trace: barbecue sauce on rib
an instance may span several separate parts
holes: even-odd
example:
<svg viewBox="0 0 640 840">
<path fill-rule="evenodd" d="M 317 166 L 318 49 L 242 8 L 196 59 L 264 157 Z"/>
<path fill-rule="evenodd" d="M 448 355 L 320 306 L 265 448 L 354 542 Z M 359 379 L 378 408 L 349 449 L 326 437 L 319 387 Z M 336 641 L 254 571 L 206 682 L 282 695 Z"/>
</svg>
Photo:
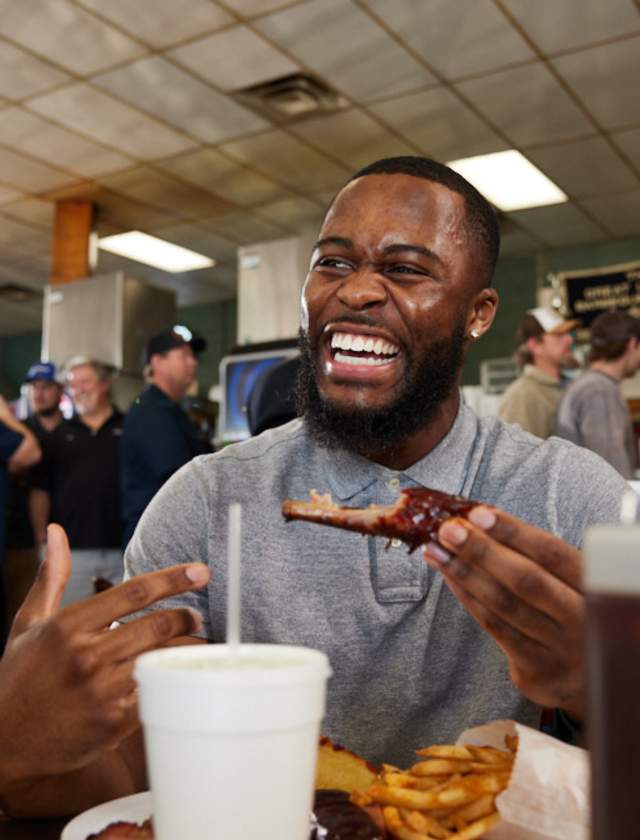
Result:
<svg viewBox="0 0 640 840">
<path fill-rule="evenodd" d="M 448 518 L 458 516 L 465 516 L 477 503 L 464 498 L 425 488 L 406 488 L 401 491 L 403 495 L 408 500 L 406 505 L 389 517 L 385 517 L 390 523 L 394 519 L 398 529 L 397 536 L 409 545 L 411 552 L 421 545 L 436 539 L 439 528 Z"/>
<path fill-rule="evenodd" d="M 382 840 L 382 835 L 365 810 L 349 802 L 349 794 L 338 790 L 316 790 L 310 829 L 310 840 Z"/>
</svg>

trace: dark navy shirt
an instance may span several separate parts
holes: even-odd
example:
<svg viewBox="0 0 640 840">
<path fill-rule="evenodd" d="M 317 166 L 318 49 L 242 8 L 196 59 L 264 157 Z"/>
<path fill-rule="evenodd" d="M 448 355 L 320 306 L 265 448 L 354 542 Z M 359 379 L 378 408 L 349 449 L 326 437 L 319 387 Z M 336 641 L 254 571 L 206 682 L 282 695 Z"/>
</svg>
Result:
<svg viewBox="0 0 640 840">
<path fill-rule="evenodd" d="M 210 447 L 199 437 L 197 429 L 180 406 L 155 385 L 150 385 L 133 403 L 125 420 L 122 444 L 122 493 L 123 515 L 125 523 L 124 544 L 127 544 L 145 508 L 154 495 L 173 473 L 194 457 L 211 451 Z"/>
<path fill-rule="evenodd" d="M 0 569 L 4 556 L 5 534 L 5 520 L 7 485 L 7 464 L 9 459 L 21 443 L 23 439 L 22 435 L 6 426 L 4 423 L 0 422 Z"/>
</svg>

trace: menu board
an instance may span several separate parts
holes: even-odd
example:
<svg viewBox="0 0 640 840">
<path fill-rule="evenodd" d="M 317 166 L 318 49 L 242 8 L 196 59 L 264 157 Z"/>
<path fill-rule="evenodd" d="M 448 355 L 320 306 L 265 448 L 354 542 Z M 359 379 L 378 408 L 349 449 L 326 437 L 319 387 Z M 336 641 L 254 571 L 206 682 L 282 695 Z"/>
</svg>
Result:
<svg viewBox="0 0 640 840">
<path fill-rule="evenodd" d="M 565 308 L 567 317 L 578 319 L 583 328 L 588 328 L 594 319 L 603 312 L 614 310 L 627 310 L 640 317 L 640 261 L 603 268 L 564 272 L 555 276 L 565 288 Z"/>
</svg>

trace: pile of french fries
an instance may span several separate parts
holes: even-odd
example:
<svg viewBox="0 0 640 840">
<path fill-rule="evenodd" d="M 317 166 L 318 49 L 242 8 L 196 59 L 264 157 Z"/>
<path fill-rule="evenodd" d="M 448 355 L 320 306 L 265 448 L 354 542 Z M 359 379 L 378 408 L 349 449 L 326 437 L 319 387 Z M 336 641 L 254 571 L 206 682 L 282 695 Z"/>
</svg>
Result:
<svg viewBox="0 0 640 840">
<path fill-rule="evenodd" d="M 382 806 L 385 824 L 389 833 L 398 840 L 474 840 L 484 835 L 499 822 L 500 817 L 495 804 L 495 797 L 505 789 L 509 781 L 517 748 L 517 736 L 506 736 L 506 750 L 491 747 L 465 746 L 433 746 L 415 751 L 422 759 L 405 771 L 389 765 L 383 765 L 379 780 L 365 791 L 355 791 L 350 797 L 355 804 L 365 806 L 376 803 Z"/>
</svg>

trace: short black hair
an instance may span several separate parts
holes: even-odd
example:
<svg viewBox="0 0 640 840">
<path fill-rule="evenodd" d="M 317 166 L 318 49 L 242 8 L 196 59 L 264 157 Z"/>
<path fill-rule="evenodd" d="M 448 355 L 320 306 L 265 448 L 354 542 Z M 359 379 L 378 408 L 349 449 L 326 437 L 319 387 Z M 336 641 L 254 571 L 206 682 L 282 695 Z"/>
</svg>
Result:
<svg viewBox="0 0 640 840">
<path fill-rule="evenodd" d="M 405 174 L 442 184 L 464 198 L 467 227 L 472 237 L 482 248 L 484 269 L 483 286 L 490 286 L 500 248 L 500 234 L 497 216 L 493 207 L 472 184 L 451 168 L 437 161 L 421 156 L 397 156 L 378 160 L 362 168 L 351 177 L 347 183 L 368 175 L 391 174 Z"/>
<path fill-rule="evenodd" d="M 603 313 L 596 317 L 590 326 L 590 345 L 589 362 L 601 360 L 606 361 L 612 361 L 618 359 L 625 353 L 629 339 L 634 338 L 640 342 L 640 320 L 626 311 L 615 310 Z"/>
</svg>

